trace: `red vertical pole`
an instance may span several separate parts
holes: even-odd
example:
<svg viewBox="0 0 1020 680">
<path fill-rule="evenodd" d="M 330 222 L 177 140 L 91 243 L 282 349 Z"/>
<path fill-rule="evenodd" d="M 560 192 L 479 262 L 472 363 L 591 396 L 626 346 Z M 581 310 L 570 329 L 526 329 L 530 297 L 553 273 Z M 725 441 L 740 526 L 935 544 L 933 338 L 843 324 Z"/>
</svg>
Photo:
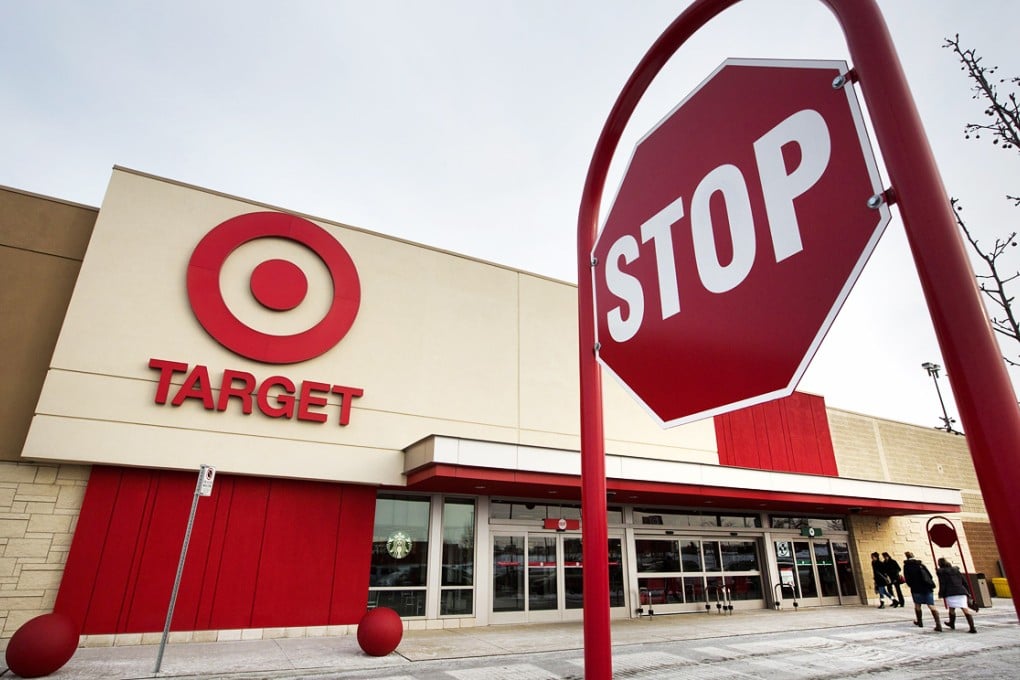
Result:
<svg viewBox="0 0 1020 680">
<path fill-rule="evenodd" d="M 580 370 L 581 448 L 583 596 L 585 677 L 594 680 L 611 680 L 612 673 L 609 598 L 607 504 L 606 499 L 605 462 L 601 376 L 595 357 L 593 288 L 589 263 L 590 254 L 594 241 L 599 197 L 589 198 L 586 190 L 579 220 L 578 245 L 579 354 Z M 580 223 L 589 212 L 590 228 L 585 230 Z"/>
<path fill-rule="evenodd" d="M 1020 486 L 1020 409 L 984 307 L 949 200 L 887 28 L 875 0 L 825 0 L 841 24 L 901 213 L 907 236 L 958 407 L 986 507 L 1008 580 L 1020 585 L 1020 511 L 1010 500 Z M 1020 588 L 1011 596 L 1020 613 Z"/>
<path fill-rule="evenodd" d="M 595 327 L 592 278 L 590 256 L 598 232 L 598 211 L 610 163 L 623 131 L 639 100 L 655 76 L 673 53 L 697 30 L 713 17 L 739 0 L 697 0 L 672 23 L 649 50 L 625 85 L 606 121 L 592 157 L 585 183 L 579 211 L 577 237 L 581 452 L 584 642 L 585 680 L 612 680 L 612 669 L 608 569 L 608 540 L 604 440 L 601 377 L 595 354 Z"/>
</svg>

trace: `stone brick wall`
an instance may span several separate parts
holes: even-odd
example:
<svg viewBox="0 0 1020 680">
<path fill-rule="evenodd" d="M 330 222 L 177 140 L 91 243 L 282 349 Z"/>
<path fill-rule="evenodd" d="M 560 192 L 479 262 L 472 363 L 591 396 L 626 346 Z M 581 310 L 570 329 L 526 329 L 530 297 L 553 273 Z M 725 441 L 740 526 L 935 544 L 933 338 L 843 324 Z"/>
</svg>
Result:
<svg viewBox="0 0 1020 680">
<path fill-rule="evenodd" d="M 853 478 L 961 489 L 963 511 L 946 517 L 956 527 L 967 566 L 971 571 L 984 572 L 988 578 L 999 575 L 997 567 L 999 556 L 991 531 L 986 508 L 982 499 L 966 439 L 943 431 L 894 422 L 830 408 L 828 414 L 839 476 Z M 904 551 L 911 551 L 930 568 L 934 567 L 931 549 L 926 536 L 926 524 L 930 516 L 881 517 L 857 515 L 850 518 L 864 591 L 872 603 L 877 601 L 871 582 L 870 552 L 888 552 L 902 564 Z M 935 557 L 945 557 L 962 568 L 957 547 L 943 549 L 935 547 Z"/>
<path fill-rule="evenodd" d="M 990 525 L 986 523 L 964 521 L 963 525 L 974 556 L 974 562 L 970 569 L 977 573 L 984 573 L 989 582 L 992 578 L 1005 576 L 1000 569 L 997 556 L 998 552 Z"/>
<path fill-rule="evenodd" d="M 33 617 L 52 612 L 89 474 L 89 466 L 0 462 L 0 582 L 0 646 L 5 648 L 8 640 L 21 625 Z"/>
<path fill-rule="evenodd" d="M 873 420 L 829 408 L 827 412 L 837 466 L 841 476 L 886 481 L 888 473 L 884 461 L 884 453 L 878 433 L 875 428 Z"/>
</svg>

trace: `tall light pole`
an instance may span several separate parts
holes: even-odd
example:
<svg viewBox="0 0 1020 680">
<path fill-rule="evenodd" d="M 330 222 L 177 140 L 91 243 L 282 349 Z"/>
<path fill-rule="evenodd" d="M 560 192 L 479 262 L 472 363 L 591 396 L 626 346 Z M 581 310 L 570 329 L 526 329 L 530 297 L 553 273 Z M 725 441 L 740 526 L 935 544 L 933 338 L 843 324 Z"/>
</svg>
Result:
<svg viewBox="0 0 1020 680">
<path fill-rule="evenodd" d="M 939 400 L 943 413 L 942 420 L 944 425 L 935 429 L 943 429 L 949 433 L 958 434 L 958 435 L 963 433 L 954 429 L 953 425 L 956 421 L 948 416 L 944 402 L 938 383 L 939 373 L 942 367 L 932 362 L 923 362 L 922 366 L 932 378 L 934 383 Z"/>
</svg>

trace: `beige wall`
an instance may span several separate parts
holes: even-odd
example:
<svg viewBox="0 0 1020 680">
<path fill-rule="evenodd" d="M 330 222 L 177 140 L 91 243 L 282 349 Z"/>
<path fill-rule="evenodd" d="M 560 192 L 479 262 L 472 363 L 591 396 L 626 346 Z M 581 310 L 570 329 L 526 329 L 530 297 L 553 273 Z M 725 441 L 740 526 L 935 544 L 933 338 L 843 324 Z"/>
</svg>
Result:
<svg viewBox="0 0 1020 680">
<path fill-rule="evenodd" d="M 997 567 L 998 551 L 992 538 L 987 512 L 982 500 L 966 438 L 940 431 L 829 408 L 828 416 L 838 470 L 841 477 L 900 482 L 961 489 L 963 512 L 945 516 L 956 526 L 968 570 L 985 573 L 988 579 L 1000 575 Z M 852 516 L 853 532 L 865 586 L 873 599 L 870 576 L 870 553 L 886 551 L 902 563 L 904 551 L 909 550 L 931 567 L 933 560 L 926 534 L 927 515 L 885 518 L 863 515 Z M 943 549 L 936 546 L 935 557 L 944 557 L 962 567 L 957 547 Z"/>
<path fill-rule="evenodd" d="M 30 459 L 185 468 L 209 464 L 225 472 L 402 485 L 403 448 L 433 434 L 536 446 L 574 449 L 578 448 L 576 290 L 575 286 L 330 222 L 314 221 L 346 247 L 358 269 L 362 293 L 359 315 L 348 335 L 326 354 L 298 364 L 273 366 L 242 358 L 216 343 L 195 320 L 186 295 L 185 278 L 189 258 L 200 239 L 223 220 L 267 207 L 129 171 L 114 171 L 72 299 L 23 454 Z M 150 357 L 208 366 L 214 385 L 224 369 L 246 370 L 260 379 L 276 374 L 365 389 L 345 428 L 337 425 L 339 401 L 332 398 L 326 424 L 269 418 L 259 413 L 205 411 L 194 399 L 177 408 L 153 404 L 158 372 L 147 367 Z M 606 381 L 606 449 L 629 455 L 702 462 L 718 462 L 712 421 L 663 431 L 616 384 Z M 283 334 L 305 329 L 320 319 L 323 307 L 312 304 L 282 315 L 260 310 L 245 290 L 246 272 L 269 256 L 297 258 L 310 252 L 284 239 L 258 239 L 237 249 L 225 266 L 220 285 L 239 305 L 237 316 L 267 332 Z M 308 267 L 310 290 L 330 288 L 328 274 Z"/>
<path fill-rule="evenodd" d="M 0 345 L 5 349 L 0 355 L 0 373 L 4 381 L 4 398 L 0 400 L 0 460 L 18 460 L 50 360 L 92 228 L 96 218 L 97 210 L 0 187 Z"/>
</svg>

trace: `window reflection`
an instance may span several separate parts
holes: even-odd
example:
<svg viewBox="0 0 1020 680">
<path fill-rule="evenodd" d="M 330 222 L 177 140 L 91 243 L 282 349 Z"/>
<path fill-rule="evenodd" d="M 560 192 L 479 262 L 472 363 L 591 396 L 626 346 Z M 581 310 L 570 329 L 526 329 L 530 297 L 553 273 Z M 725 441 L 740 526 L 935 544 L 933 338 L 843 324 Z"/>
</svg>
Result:
<svg viewBox="0 0 1020 680">
<path fill-rule="evenodd" d="M 375 525 L 373 535 L 370 586 L 424 586 L 427 572 L 429 502 L 428 498 L 397 498 L 379 497 L 376 502 Z"/>
<path fill-rule="evenodd" d="M 440 615 L 470 615 L 473 611 L 473 602 L 472 589 L 474 573 L 475 529 L 475 508 L 474 501 L 470 499 L 446 499 L 443 508 L 443 528 Z"/>
<path fill-rule="evenodd" d="M 713 513 L 668 511 L 659 509 L 635 508 L 634 513 L 635 523 L 646 525 L 658 525 L 683 528 L 714 528 L 719 527 L 758 528 L 762 527 L 761 516 L 757 514 L 731 514 L 721 515 Z"/>
<path fill-rule="evenodd" d="M 755 540 L 704 541 L 695 539 L 670 539 L 642 538 L 635 541 L 639 578 L 639 594 L 641 605 L 654 609 L 655 605 L 683 604 L 700 606 L 722 604 L 729 600 L 762 600 L 763 596 L 758 544 Z M 676 566 L 675 557 L 679 552 L 680 568 Z M 682 569 L 683 577 L 675 574 Z"/>
<path fill-rule="evenodd" d="M 846 527 L 845 519 L 841 517 L 814 517 L 780 516 L 770 516 L 770 524 L 771 528 L 780 529 L 795 529 L 808 528 L 812 527 L 833 532 L 843 532 L 847 530 Z"/>
<path fill-rule="evenodd" d="M 677 551 L 677 541 L 673 540 L 647 539 L 636 539 L 637 563 L 639 572 L 673 572 L 680 571 L 679 555 Z"/>
<path fill-rule="evenodd" d="M 375 523 L 373 533 L 370 579 L 369 606 L 384 606 L 392 608 L 403 617 L 423 616 L 425 612 L 430 500 L 422 497 L 379 496 L 376 501 Z"/>
<path fill-rule="evenodd" d="M 490 521 L 542 520 L 547 519 L 581 519 L 581 506 L 576 504 L 549 504 L 520 501 L 493 499 L 490 504 Z M 611 524 L 619 524 L 623 522 L 622 508 L 610 506 L 607 510 L 607 522 Z"/>
<path fill-rule="evenodd" d="M 443 559 L 442 586 L 469 586 L 473 584 L 474 548 L 474 503 L 470 500 L 448 500 L 444 503 L 443 520 Z"/>
</svg>

